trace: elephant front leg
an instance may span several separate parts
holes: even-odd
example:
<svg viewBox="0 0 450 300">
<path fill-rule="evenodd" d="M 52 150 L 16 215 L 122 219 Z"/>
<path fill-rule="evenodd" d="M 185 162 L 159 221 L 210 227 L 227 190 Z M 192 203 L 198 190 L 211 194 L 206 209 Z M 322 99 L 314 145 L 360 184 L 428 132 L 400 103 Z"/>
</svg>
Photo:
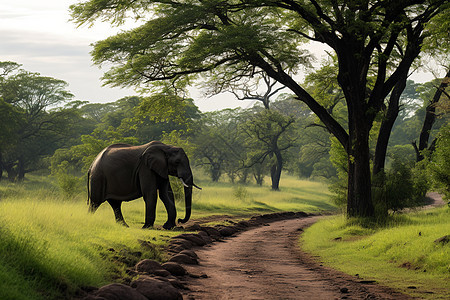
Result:
<svg viewBox="0 0 450 300">
<path fill-rule="evenodd" d="M 159 196 L 165 206 L 167 212 L 168 218 L 167 222 L 163 225 L 164 230 L 165 229 L 171 229 L 176 226 L 175 219 L 176 221 L 176 210 L 173 191 L 172 190 L 169 182 L 168 180 L 165 182 L 161 183 Z"/>
<path fill-rule="evenodd" d="M 145 222 L 143 227 L 141 228 L 149 228 L 153 227 L 155 221 L 156 215 L 156 208 L 157 194 L 155 189 L 154 191 L 150 191 L 145 194 L 144 195 L 145 206 L 146 210 L 145 215 Z"/>
<path fill-rule="evenodd" d="M 114 212 L 116 221 L 118 223 L 125 226 L 125 227 L 129 227 L 127 223 L 126 223 L 122 214 L 121 207 L 122 201 L 112 200 L 108 200 L 108 202 L 111 206 Z"/>
</svg>

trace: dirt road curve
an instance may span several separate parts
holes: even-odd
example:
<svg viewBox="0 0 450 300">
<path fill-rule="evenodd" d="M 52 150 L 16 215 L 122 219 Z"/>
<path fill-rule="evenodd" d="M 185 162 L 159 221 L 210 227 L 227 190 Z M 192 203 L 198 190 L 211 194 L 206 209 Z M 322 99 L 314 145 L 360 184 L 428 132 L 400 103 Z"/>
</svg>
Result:
<svg viewBox="0 0 450 300">
<path fill-rule="evenodd" d="M 285 220 L 272 223 L 246 231 L 226 240 L 196 251 L 199 257 L 200 265 L 188 267 L 189 272 L 195 274 L 206 274 L 208 278 L 191 279 L 187 285 L 190 290 L 184 294 L 184 299 L 306 299 L 310 300 L 317 299 L 410 299 L 404 295 L 371 283 L 365 283 L 358 279 L 318 265 L 307 255 L 301 252 L 296 246 L 297 238 L 303 228 L 315 222 L 319 217 L 308 217 L 308 218 Z"/>
</svg>

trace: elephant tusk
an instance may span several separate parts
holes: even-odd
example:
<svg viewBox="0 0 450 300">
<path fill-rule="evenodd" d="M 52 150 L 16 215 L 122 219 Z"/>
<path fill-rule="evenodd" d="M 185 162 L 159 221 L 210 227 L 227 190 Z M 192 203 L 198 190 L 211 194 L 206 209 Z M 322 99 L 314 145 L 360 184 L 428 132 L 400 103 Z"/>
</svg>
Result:
<svg viewBox="0 0 450 300">
<path fill-rule="evenodd" d="M 188 188 L 189 186 L 184 182 L 182 178 L 179 178 L 182 183 L 184 187 Z"/>
<path fill-rule="evenodd" d="M 203 189 L 199 187 L 195 184 L 193 184 L 193 186 L 200 190 L 201 190 Z"/>
</svg>

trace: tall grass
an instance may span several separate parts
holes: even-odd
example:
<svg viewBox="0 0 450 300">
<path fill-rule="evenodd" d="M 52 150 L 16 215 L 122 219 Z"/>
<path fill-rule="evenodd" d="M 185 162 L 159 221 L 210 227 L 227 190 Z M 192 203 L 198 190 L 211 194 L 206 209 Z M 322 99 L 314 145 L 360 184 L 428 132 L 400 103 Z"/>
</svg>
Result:
<svg viewBox="0 0 450 300">
<path fill-rule="evenodd" d="M 123 204 L 123 214 L 130 228 L 126 228 L 115 223 L 113 212 L 108 204 L 103 204 L 94 215 L 87 214 L 86 192 L 82 191 L 69 197 L 59 190 L 58 186 L 50 177 L 30 175 L 24 184 L 12 184 L 4 181 L 0 182 L 0 299 L 55 299 L 70 298 L 80 286 L 100 286 L 123 276 L 127 268 L 135 258 L 152 258 L 162 261 L 166 259 L 165 254 L 157 249 L 166 244 L 170 237 L 180 233 L 175 230 L 160 230 L 167 216 L 163 206 L 159 201 L 155 230 L 141 230 L 144 220 L 144 201 L 140 199 Z M 204 190 L 194 192 L 192 219 L 215 215 L 246 216 L 259 213 L 289 210 L 302 210 L 310 212 L 333 209 L 329 201 L 328 190 L 324 184 L 299 180 L 286 176 L 283 181 L 284 187 L 281 192 L 271 192 L 268 186 L 259 187 L 255 185 L 237 186 L 224 182 L 213 184 L 201 179 L 197 182 Z M 141 246 L 139 240 L 149 241 L 157 247 L 146 249 Z M 184 214 L 184 203 L 177 203 L 179 216 Z"/>
<path fill-rule="evenodd" d="M 450 244 L 433 242 L 438 238 L 450 234 L 450 210 L 448 206 L 428 211 L 416 212 L 405 215 L 394 215 L 385 225 L 373 228 L 366 227 L 354 220 L 347 220 L 342 216 L 328 218 L 315 224 L 306 231 L 301 240 L 304 249 L 320 256 L 323 261 L 333 267 L 352 275 L 358 274 L 362 278 L 375 280 L 385 285 L 391 286 L 407 293 L 424 298 L 439 299 L 450 299 Z"/>
</svg>

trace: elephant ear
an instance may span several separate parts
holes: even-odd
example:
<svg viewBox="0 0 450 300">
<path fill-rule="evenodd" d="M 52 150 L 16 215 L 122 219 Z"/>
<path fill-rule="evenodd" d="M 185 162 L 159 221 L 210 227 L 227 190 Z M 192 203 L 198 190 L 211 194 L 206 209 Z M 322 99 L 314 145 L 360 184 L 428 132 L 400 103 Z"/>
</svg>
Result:
<svg viewBox="0 0 450 300">
<path fill-rule="evenodd" d="M 144 157 L 146 161 L 146 165 L 160 176 L 163 178 L 167 179 L 168 177 L 168 172 L 167 159 L 165 154 L 163 150 L 158 147 L 150 147 L 144 152 Z"/>
</svg>

